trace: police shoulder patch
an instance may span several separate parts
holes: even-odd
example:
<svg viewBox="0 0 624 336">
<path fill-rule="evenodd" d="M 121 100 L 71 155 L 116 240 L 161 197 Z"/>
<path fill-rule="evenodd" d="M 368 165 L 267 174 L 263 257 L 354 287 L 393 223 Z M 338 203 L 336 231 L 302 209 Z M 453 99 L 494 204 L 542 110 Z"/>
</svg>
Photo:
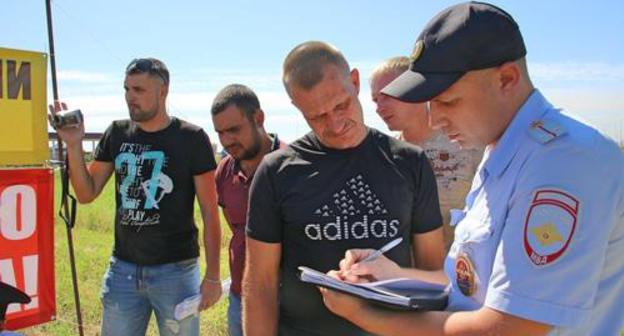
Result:
<svg viewBox="0 0 624 336">
<path fill-rule="evenodd" d="M 541 144 L 545 144 L 562 135 L 566 133 L 566 131 L 557 121 L 552 119 L 546 118 L 547 119 L 536 120 L 531 123 L 528 131 L 530 136 L 535 140 Z"/>
<path fill-rule="evenodd" d="M 527 256 L 535 266 L 544 266 L 552 263 L 562 256 L 569 246 L 577 225 L 577 220 L 580 203 L 575 197 L 563 191 L 554 189 L 540 189 L 535 191 L 534 196 L 525 219 L 524 232 L 524 246 Z"/>
</svg>

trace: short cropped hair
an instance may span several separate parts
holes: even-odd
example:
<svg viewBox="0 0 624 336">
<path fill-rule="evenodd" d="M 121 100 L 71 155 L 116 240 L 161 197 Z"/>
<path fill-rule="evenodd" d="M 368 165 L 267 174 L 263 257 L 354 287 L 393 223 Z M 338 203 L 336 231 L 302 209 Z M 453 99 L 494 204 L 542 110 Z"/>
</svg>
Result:
<svg viewBox="0 0 624 336">
<path fill-rule="evenodd" d="M 241 84 L 232 84 L 223 88 L 215 97 L 211 109 L 211 113 L 213 116 L 219 114 L 231 105 L 234 105 L 241 110 L 248 119 L 252 120 L 255 112 L 261 108 L 258 97 L 256 95 L 249 87 Z"/>
<path fill-rule="evenodd" d="M 133 59 L 127 66 L 125 71 L 125 75 L 132 75 L 144 73 L 148 73 L 150 76 L 158 78 L 162 81 L 164 85 L 168 86 L 170 81 L 170 77 L 169 72 L 165 64 L 161 61 L 155 58 L 147 57 L 149 58 L 141 58 Z"/>
<path fill-rule="evenodd" d="M 372 82 L 380 76 L 387 74 L 394 74 L 398 76 L 409 69 L 410 63 L 410 59 L 405 56 L 397 56 L 388 59 L 384 61 L 375 68 L 372 73 L 370 80 Z"/>
<path fill-rule="evenodd" d="M 283 84 L 290 95 L 290 88 L 294 86 L 305 90 L 309 90 L 323 80 L 323 70 L 326 65 L 334 65 L 344 71 L 344 74 L 348 76 L 350 69 L 348 63 L 342 53 L 335 47 L 327 43 L 319 41 L 309 41 L 298 45 L 290 51 L 285 60 L 283 66 Z"/>
</svg>

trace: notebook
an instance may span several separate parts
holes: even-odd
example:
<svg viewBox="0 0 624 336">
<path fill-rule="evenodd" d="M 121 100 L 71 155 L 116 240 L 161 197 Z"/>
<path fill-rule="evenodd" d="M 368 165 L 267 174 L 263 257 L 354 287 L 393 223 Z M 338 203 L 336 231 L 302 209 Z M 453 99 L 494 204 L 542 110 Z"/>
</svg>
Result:
<svg viewBox="0 0 624 336">
<path fill-rule="evenodd" d="M 299 276 L 301 281 L 326 288 L 335 290 L 362 298 L 390 309 L 411 310 L 444 310 L 448 301 L 448 292 L 445 285 L 437 284 L 414 279 L 404 278 L 391 279 L 367 283 L 351 283 L 342 281 L 329 276 L 323 273 L 304 266 L 299 267 L 300 272 Z"/>
</svg>

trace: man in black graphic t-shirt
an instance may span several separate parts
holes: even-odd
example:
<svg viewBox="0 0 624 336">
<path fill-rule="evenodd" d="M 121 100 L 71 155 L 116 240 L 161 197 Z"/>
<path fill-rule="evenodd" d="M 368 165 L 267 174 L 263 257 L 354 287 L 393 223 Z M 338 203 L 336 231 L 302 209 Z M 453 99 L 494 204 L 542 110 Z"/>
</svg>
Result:
<svg viewBox="0 0 624 336">
<path fill-rule="evenodd" d="M 283 81 L 294 105 L 302 112 L 312 131 L 286 148 L 267 155 L 259 167 L 252 185 L 249 206 L 247 232 L 248 263 L 243 283 L 244 293 L 244 327 L 246 335 L 366 335 L 364 331 L 347 321 L 329 312 L 324 306 L 318 289 L 297 279 L 297 266 L 308 266 L 324 272 L 334 268 L 349 248 L 379 248 L 395 238 L 402 237 L 404 242 L 386 254 L 399 265 L 410 265 L 414 255 L 414 264 L 423 269 L 440 269 L 444 257 L 440 213 L 434 175 L 425 156 L 419 148 L 396 140 L 364 125 L 362 109 L 357 97 L 359 89 L 359 77 L 356 69 L 351 70 L 341 53 L 330 45 L 320 42 L 306 42 L 294 48 L 285 59 Z"/>
<path fill-rule="evenodd" d="M 134 59 L 126 69 L 124 88 L 130 116 L 129 120 L 114 121 L 105 132 L 95 152 L 95 159 L 87 168 L 83 159 L 82 144 L 84 125 L 57 129 L 61 139 L 67 143 L 71 182 L 80 203 L 88 203 L 97 197 L 114 171 L 115 177 L 116 202 L 115 225 L 115 244 L 109 267 L 104 277 L 101 296 L 103 307 L 101 335 L 144 335 L 152 312 L 156 315 L 160 335 L 199 335 L 199 321 L 197 316 L 190 316 L 178 321 L 174 314 L 176 305 L 186 299 L 201 294 L 199 308 L 204 309 L 215 303 L 220 295 L 219 262 L 220 230 L 214 180 L 215 161 L 208 137 L 202 128 L 168 115 L 166 109 L 169 79 L 169 72 L 161 61 L 152 58 Z M 194 201 L 196 194 L 200 205 L 204 227 L 203 243 L 206 248 L 206 273 L 202 282 L 197 259 L 199 255 L 198 231 L 193 218 Z M 51 108 L 52 114 L 67 108 L 63 103 L 56 102 Z"/>
</svg>

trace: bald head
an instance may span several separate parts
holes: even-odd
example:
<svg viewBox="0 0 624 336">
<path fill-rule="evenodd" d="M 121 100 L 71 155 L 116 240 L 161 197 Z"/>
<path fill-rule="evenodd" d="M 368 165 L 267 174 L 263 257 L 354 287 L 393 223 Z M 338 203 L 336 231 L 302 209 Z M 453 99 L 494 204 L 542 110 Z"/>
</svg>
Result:
<svg viewBox="0 0 624 336">
<path fill-rule="evenodd" d="M 349 65 L 340 51 L 336 48 L 328 43 L 317 41 L 309 41 L 298 45 L 287 55 L 283 65 L 283 76 L 282 80 L 287 91 L 290 96 L 292 87 L 309 90 L 323 80 L 323 70 L 326 65 L 335 65 L 343 73 L 346 78 L 350 73 Z"/>
</svg>

